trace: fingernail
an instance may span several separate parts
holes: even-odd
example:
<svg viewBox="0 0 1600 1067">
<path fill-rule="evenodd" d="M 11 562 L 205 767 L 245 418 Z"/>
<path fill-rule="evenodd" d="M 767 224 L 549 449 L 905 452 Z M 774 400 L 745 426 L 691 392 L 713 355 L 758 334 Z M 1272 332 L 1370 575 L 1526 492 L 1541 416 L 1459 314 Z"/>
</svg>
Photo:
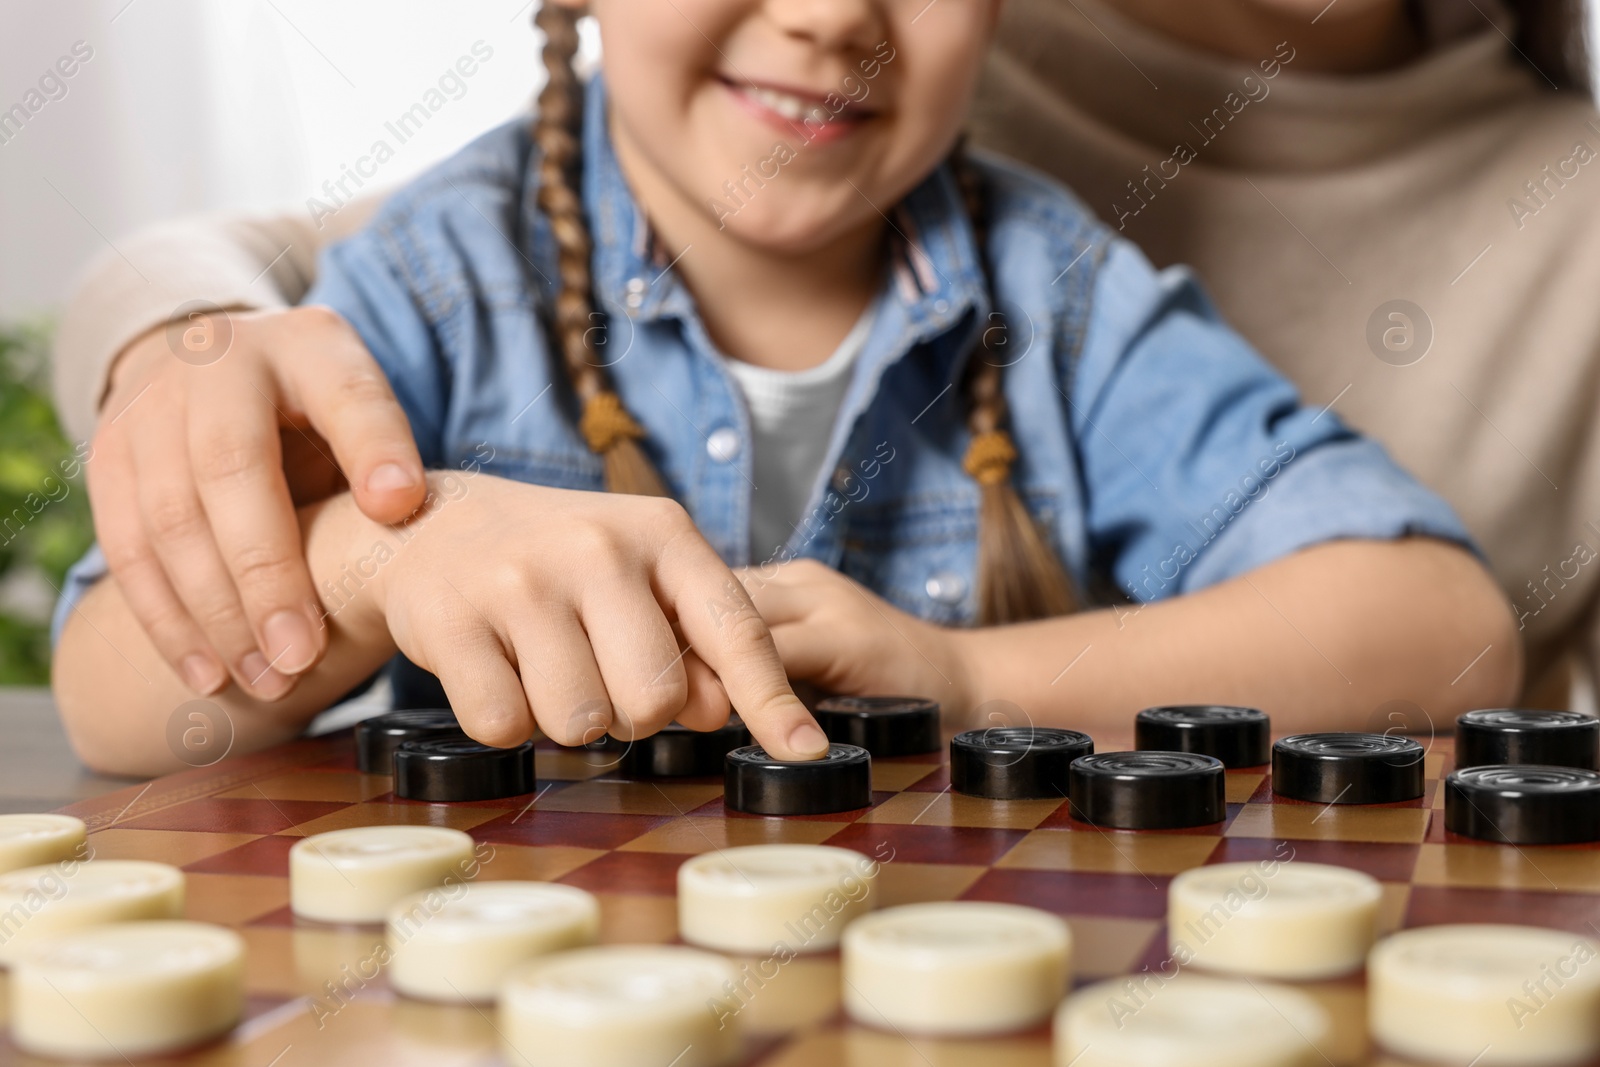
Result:
<svg viewBox="0 0 1600 1067">
<path fill-rule="evenodd" d="M 308 621 L 300 613 L 290 610 L 282 610 L 269 617 L 263 628 L 265 650 L 275 668 L 285 673 L 296 674 L 308 668 L 315 659 L 316 651 L 315 639 Z"/>
<path fill-rule="evenodd" d="M 292 680 L 271 667 L 267 659 L 258 651 L 252 651 L 240 659 L 239 672 L 250 692 L 263 699 L 272 700 L 284 695 L 292 685 Z"/>
<path fill-rule="evenodd" d="M 368 478 L 366 486 L 368 491 L 376 493 L 396 491 L 412 488 L 417 484 L 417 480 L 411 471 L 395 463 L 384 463 L 376 468 Z"/>
<path fill-rule="evenodd" d="M 828 739 L 821 729 L 813 723 L 807 722 L 795 728 L 788 737 L 789 747 L 800 756 L 808 758 L 820 757 L 828 751 L 829 745 Z"/>
<path fill-rule="evenodd" d="M 181 672 L 190 688 L 201 695 L 209 695 L 221 687 L 225 680 L 225 675 L 220 666 L 209 657 L 199 653 L 193 653 L 184 658 L 181 663 Z"/>
</svg>

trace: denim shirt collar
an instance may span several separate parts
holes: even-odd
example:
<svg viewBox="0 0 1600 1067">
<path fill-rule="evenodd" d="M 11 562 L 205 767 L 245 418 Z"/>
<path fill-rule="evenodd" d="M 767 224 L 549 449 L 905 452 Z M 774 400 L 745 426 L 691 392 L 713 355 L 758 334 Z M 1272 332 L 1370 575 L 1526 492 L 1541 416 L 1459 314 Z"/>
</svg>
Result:
<svg viewBox="0 0 1600 1067">
<path fill-rule="evenodd" d="M 879 306 L 879 321 L 858 366 L 857 381 L 876 381 L 883 364 L 895 361 L 917 343 L 931 340 L 949 331 L 975 308 L 979 322 L 989 313 L 988 291 L 972 228 L 957 183 L 948 166 L 941 166 L 895 206 L 875 205 L 889 225 L 891 253 Z M 651 226 L 627 185 L 609 135 L 606 87 L 598 74 L 587 85 L 582 131 L 583 169 L 581 193 L 594 238 L 593 274 L 598 306 L 609 314 L 626 314 L 643 323 L 669 317 L 696 318 L 692 298 L 677 276 L 669 254 L 659 246 Z M 940 370 L 955 375 L 969 345 L 941 346 L 931 357 L 950 364 Z M 899 344 L 879 343 L 887 337 L 898 337 Z M 530 168 L 530 187 L 538 169 Z"/>
</svg>

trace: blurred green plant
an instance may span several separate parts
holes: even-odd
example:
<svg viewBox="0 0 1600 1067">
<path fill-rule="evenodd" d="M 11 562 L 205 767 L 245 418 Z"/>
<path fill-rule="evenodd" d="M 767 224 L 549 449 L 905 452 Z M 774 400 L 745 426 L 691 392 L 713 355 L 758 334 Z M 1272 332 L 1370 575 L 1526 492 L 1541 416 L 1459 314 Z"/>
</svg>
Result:
<svg viewBox="0 0 1600 1067">
<path fill-rule="evenodd" d="M 94 537 L 82 471 L 87 451 L 76 449 L 63 435 L 48 394 L 49 328 L 43 325 L 0 325 L 0 685 L 41 685 L 49 682 L 50 651 L 47 618 L 40 602 L 53 600 L 67 570 L 87 549 Z"/>
</svg>

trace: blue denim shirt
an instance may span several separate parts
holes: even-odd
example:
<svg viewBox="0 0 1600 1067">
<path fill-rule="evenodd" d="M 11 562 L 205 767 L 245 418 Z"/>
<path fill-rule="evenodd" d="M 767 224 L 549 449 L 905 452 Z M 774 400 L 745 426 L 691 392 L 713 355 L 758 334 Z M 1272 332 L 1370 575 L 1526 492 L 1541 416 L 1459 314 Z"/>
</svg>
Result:
<svg viewBox="0 0 1600 1067">
<path fill-rule="evenodd" d="M 961 467 L 969 436 L 960 379 L 979 332 L 1006 321 L 1004 387 L 1020 456 L 1013 479 L 1082 589 L 1143 602 L 1200 589 L 1322 541 L 1426 534 L 1466 544 L 1467 534 L 1446 503 L 1401 471 L 1377 444 L 1348 430 L 1332 412 L 1302 406 L 1294 388 L 1220 320 L 1186 270 L 1156 271 L 1058 184 L 1012 163 L 978 157 L 992 199 L 988 255 L 998 309 L 989 300 L 981 256 L 951 173 L 937 170 L 891 212 L 895 238 L 870 335 L 858 361 L 804 518 L 779 556 L 818 558 L 916 615 L 948 625 L 972 622 L 979 488 Z M 328 251 L 308 302 L 326 304 L 348 318 L 390 378 L 429 467 L 473 465 L 509 479 L 600 491 L 603 466 L 577 433 L 575 405 L 542 325 L 557 273 L 554 239 L 535 205 L 536 171 L 525 120 L 492 131 L 391 198 L 368 229 Z M 748 565 L 753 486 L 748 411 L 689 294 L 632 197 L 607 136 L 604 89 L 597 78 L 588 91 L 582 197 L 595 241 L 596 336 L 618 393 L 648 433 L 647 448 L 673 492 L 728 565 Z M 101 571 L 93 557 L 79 567 L 56 618 Z"/>
</svg>

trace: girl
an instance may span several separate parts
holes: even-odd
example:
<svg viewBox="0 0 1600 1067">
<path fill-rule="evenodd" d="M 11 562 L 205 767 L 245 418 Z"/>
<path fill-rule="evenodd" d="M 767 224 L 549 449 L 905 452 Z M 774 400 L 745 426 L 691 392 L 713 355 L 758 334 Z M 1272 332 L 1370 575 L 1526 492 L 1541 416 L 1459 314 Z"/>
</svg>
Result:
<svg viewBox="0 0 1600 1067">
<path fill-rule="evenodd" d="M 784 675 L 832 689 L 932 695 L 960 716 L 1004 698 L 1038 719 L 1101 729 L 1146 704 L 1189 699 L 1262 703 L 1287 727 L 1357 725 L 1385 701 L 1413 701 L 1441 717 L 1515 693 L 1520 663 L 1509 614 L 1448 509 L 1325 411 L 1308 410 L 1213 314 L 1183 273 L 1158 274 L 1059 188 L 1014 166 L 953 151 L 999 3 L 908 0 L 597 0 L 605 73 L 583 88 L 572 75 L 577 3 L 552 0 L 540 11 L 549 76 L 530 135 L 521 123 L 493 132 L 391 201 L 370 229 L 329 253 L 303 316 L 371 350 L 411 423 L 432 488 L 428 505 L 400 529 L 370 522 L 345 494 L 300 511 L 306 558 L 320 595 L 304 616 L 328 628 L 324 656 L 289 643 L 274 658 L 305 661 L 291 693 L 241 624 L 233 687 L 221 693 L 242 748 L 280 741 L 399 651 L 440 678 L 467 730 L 492 744 L 517 743 L 537 725 L 559 742 L 649 733 L 672 719 L 703 729 L 737 708 L 766 747 L 785 759 L 817 756 L 826 746 Z M 119 585 L 91 556 L 64 597 L 55 686 L 74 744 L 98 768 L 153 771 L 172 765 L 165 721 L 190 695 L 134 617 Z M 214 476 L 203 523 L 172 521 L 168 552 L 247 536 L 228 524 L 228 496 L 250 486 Z M 213 547 L 184 567 L 189 604 L 218 589 L 217 618 L 228 617 L 229 577 Z M 268 445 L 242 439 L 203 462 L 217 476 Z M 173 493 L 172 515 L 193 515 L 194 502 Z"/>
</svg>

